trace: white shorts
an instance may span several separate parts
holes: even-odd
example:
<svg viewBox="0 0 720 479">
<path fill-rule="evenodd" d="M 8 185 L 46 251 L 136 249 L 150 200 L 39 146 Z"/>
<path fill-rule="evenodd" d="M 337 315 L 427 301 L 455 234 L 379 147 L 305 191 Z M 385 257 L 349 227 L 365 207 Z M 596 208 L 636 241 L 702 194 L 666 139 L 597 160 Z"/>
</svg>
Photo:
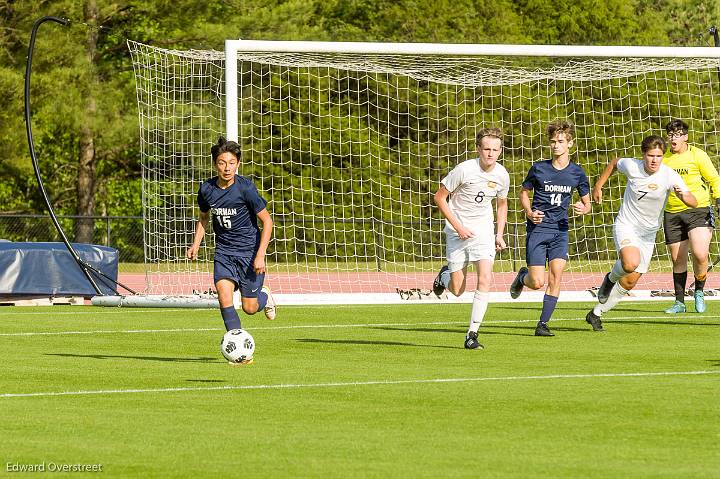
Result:
<svg viewBox="0 0 720 479">
<path fill-rule="evenodd" d="M 656 231 L 649 231 L 641 229 L 636 229 L 633 225 L 629 225 L 622 223 L 615 223 L 613 226 L 613 237 L 618 254 L 622 248 L 630 246 L 638 248 L 640 252 L 640 262 L 635 271 L 642 274 L 648 271 L 650 262 L 653 254 L 656 242 Z"/>
<path fill-rule="evenodd" d="M 455 232 L 450 233 L 446 232 L 446 238 L 447 242 L 446 255 L 449 272 L 453 272 L 461 270 L 469 264 L 481 260 L 487 260 L 494 261 L 496 252 L 494 228 L 490 227 L 490 234 L 477 235 L 467 240 L 461 240 Z"/>
</svg>

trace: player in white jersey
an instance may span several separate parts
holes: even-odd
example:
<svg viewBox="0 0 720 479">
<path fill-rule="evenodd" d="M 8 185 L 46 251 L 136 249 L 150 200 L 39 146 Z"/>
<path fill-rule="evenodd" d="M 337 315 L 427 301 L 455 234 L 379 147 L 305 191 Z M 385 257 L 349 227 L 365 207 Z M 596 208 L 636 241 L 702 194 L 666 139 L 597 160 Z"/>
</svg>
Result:
<svg viewBox="0 0 720 479">
<path fill-rule="evenodd" d="M 644 159 L 625 158 L 615 159 L 610 162 L 600 176 L 592 191 L 593 200 L 598 203 L 602 203 L 602 187 L 616 169 L 625 175 L 627 180 L 623 201 L 613 226 L 613 236 L 619 257 L 612 269 L 605 277 L 598 291 L 598 304 L 586 315 L 586 321 L 592 325 L 594 330 L 603 330 L 600 318 L 603 314 L 612 309 L 628 291 L 634 288 L 643 273 L 647 272 L 654 249 L 656 234 L 662 223 L 662 216 L 666 201 L 671 192 L 688 207 L 694 208 L 697 204 L 697 200 L 678 173 L 662 163 L 666 145 L 664 138 L 652 135 L 644 139 L 641 146 Z"/>
<path fill-rule="evenodd" d="M 476 137 L 476 147 L 480 158 L 468 160 L 458 165 L 441 181 L 441 185 L 434 196 L 435 202 L 446 220 L 445 232 L 447 244 L 446 255 L 448 264 L 442 267 L 433 285 L 433 292 L 439 296 L 447 289 L 456 296 L 460 296 L 466 289 L 468 264 L 474 264 L 477 276 L 470 322 L 464 345 L 468 349 L 476 349 L 484 347 L 478 342 L 478 331 L 487 309 L 492 270 L 496 252 L 506 248 L 503 236 L 507 220 L 508 206 L 507 198 L 510 180 L 507 170 L 497 162 L 502 152 L 502 131 L 497 128 L 487 128 L 480 131 Z M 495 199 L 497 211 L 497 230 L 494 226 L 492 199 Z"/>
</svg>

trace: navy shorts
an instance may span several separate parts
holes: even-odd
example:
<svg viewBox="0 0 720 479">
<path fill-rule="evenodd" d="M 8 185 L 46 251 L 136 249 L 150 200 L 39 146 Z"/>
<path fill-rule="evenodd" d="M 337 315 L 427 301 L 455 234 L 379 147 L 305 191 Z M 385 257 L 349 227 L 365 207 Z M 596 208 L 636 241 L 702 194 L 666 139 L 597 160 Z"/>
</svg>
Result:
<svg viewBox="0 0 720 479">
<path fill-rule="evenodd" d="M 258 294 L 263 285 L 265 273 L 257 274 L 252 265 L 254 257 L 245 257 L 225 255 L 216 253 L 214 261 L 214 282 L 216 283 L 222 279 L 232 280 L 235 284 L 235 290 L 239 289 L 242 297 L 249 298 L 258 297 Z"/>
<path fill-rule="evenodd" d="M 528 266 L 546 266 L 546 261 L 548 262 L 554 259 L 568 259 L 568 244 L 569 240 L 568 231 L 552 230 L 541 228 L 528 229 L 526 239 L 526 256 Z"/>
</svg>

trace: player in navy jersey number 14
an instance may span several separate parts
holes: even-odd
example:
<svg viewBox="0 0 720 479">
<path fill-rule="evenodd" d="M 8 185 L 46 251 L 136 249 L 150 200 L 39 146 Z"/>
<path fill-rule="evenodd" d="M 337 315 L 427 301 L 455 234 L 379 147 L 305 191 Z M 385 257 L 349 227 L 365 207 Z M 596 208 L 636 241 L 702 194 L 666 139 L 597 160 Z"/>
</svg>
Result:
<svg viewBox="0 0 720 479">
<path fill-rule="evenodd" d="M 264 309 L 267 319 L 274 319 L 276 314 L 275 303 L 268 287 L 263 285 L 266 269 L 265 257 L 271 236 L 273 222 L 266 208 L 267 202 L 261 197 L 252 181 L 236 174 L 240 157 L 240 147 L 236 142 L 228 141 L 221 137 L 210 151 L 218 175 L 203 182 L 198 191 L 197 200 L 200 211 L 193 243 L 187 250 L 187 258 L 197 259 L 198 251 L 211 217 L 215 237 L 214 280 L 218 295 L 221 314 L 227 330 L 241 328 L 240 318 L 233 304 L 233 294 L 236 289 L 240 289 L 242 310 L 249 315 Z M 262 230 L 258 225 L 258 219 L 262 225 Z"/>
<path fill-rule="evenodd" d="M 537 290 L 545 286 L 545 268 L 547 262 L 548 270 L 548 279 L 540 317 L 535 330 L 535 336 L 554 336 L 547 325 L 555 309 L 560 291 L 561 278 L 568 259 L 568 211 L 572 201 L 573 193 L 576 189 L 581 199 L 572 205 L 574 213 L 584 215 L 591 210 L 589 184 L 586 174 L 580 166 L 570 160 L 570 150 L 573 145 L 574 127 L 570 121 L 555 121 L 549 124 L 547 131 L 553 160 L 538 161 L 532 165 L 522 185 L 520 199 L 527 218 L 526 237 L 526 254 L 527 266 L 520 269 L 510 288 L 510 294 L 513 299 L 517 298 L 525 286 Z M 529 191 L 533 191 L 532 203 L 529 195 Z"/>
</svg>

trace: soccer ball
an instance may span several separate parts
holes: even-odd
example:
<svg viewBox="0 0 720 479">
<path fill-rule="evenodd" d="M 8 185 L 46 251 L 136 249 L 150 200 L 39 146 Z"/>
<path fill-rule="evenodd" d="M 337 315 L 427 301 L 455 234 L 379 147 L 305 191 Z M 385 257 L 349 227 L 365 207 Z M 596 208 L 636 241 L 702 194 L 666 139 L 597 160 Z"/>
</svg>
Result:
<svg viewBox="0 0 720 479">
<path fill-rule="evenodd" d="M 255 342 L 250 333 L 242 329 L 232 329 L 225 333 L 221 341 L 221 352 L 226 359 L 231 362 L 238 363 L 252 359 L 255 348 Z"/>
</svg>

